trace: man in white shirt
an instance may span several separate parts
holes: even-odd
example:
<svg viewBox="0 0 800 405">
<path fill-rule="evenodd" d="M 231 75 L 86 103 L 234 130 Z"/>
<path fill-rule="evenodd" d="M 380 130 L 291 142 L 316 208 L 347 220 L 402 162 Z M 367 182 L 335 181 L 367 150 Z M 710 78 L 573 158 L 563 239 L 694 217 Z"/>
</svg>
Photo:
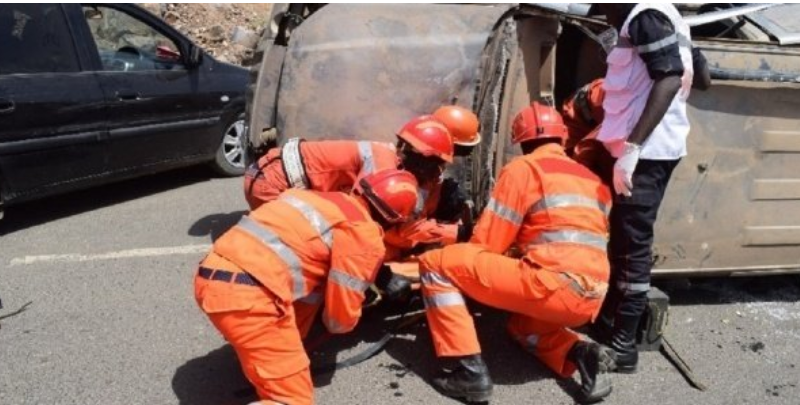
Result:
<svg viewBox="0 0 800 405">
<path fill-rule="evenodd" d="M 672 4 L 641 3 L 637 4 L 597 4 L 618 32 L 618 42 L 608 56 L 608 69 L 603 86 L 606 94 L 603 105 L 605 115 L 598 138 L 616 159 L 613 171 L 614 200 L 610 218 L 609 258 L 611 265 L 611 280 L 604 307 L 593 328 L 593 335 L 601 342 L 613 348 L 617 355 L 617 372 L 635 373 L 638 361 L 635 335 L 646 306 L 652 266 L 653 230 L 659 208 L 672 172 L 682 157 L 686 155 L 686 140 L 689 130 L 686 102 L 692 82 L 693 68 L 689 28 Z"/>
</svg>

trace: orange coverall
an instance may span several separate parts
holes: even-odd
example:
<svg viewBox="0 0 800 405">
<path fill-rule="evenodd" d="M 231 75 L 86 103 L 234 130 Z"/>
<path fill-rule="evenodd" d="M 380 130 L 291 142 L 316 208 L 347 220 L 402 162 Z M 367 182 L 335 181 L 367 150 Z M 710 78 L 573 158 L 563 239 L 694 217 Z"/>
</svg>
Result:
<svg viewBox="0 0 800 405">
<path fill-rule="evenodd" d="M 565 148 L 569 156 L 590 169 L 596 174 L 607 184 L 611 184 L 614 160 L 601 143 L 596 140 L 600 125 L 604 119 L 603 101 L 605 94 L 603 87 L 603 78 L 595 80 L 579 89 L 573 96 L 565 101 L 562 107 L 562 116 L 569 135 Z"/>
<path fill-rule="evenodd" d="M 246 170 L 244 186 L 245 196 L 251 210 L 278 197 L 280 193 L 291 188 L 297 188 L 324 191 L 350 192 L 358 179 L 367 174 L 389 168 L 398 168 L 398 157 L 393 144 L 368 141 L 325 140 L 311 141 L 287 142 L 283 147 L 272 149 Z M 293 172 L 297 172 L 295 184 L 291 184 L 289 175 Z M 287 159 L 290 154 L 294 159 Z"/>
<path fill-rule="evenodd" d="M 567 353 L 579 337 L 569 329 L 592 321 L 600 310 L 609 277 L 609 264 L 606 254 L 608 226 L 607 216 L 612 200 L 610 190 L 589 170 L 568 158 L 559 144 L 542 145 L 530 154 L 516 158 L 501 171 L 491 198 L 476 227 L 471 243 L 453 245 L 421 255 L 420 261 L 423 296 L 436 353 L 439 357 L 477 355 L 481 351 L 473 323 L 461 292 L 485 304 L 512 312 L 507 329 L 515 339 L 559 375 L 566 377 L 575 372 L 575 366 L 566 360 Z M 512 247 L 525 254 L 520 259 L 502 255 Z"/>
<path fill-rule="evenodd" d="M 313 390 L 308 359 L 301 340 L 307 334 L 316 313 L 324 302 L 323 322 L 330 333 L 347 333 L 355 327 L 361 315 L 364 292 L 373 281 L 385 254 L 382 230 L 371 218 L 366 207 L 357 199 L 343 193 L 289 190 L 273 201 L 253 211 L 216 241 L 211 251 L 201 263 L 195 279 L 195 296 L 198 304 L 236 352 L 245 375 L 255 387 L 258 395 L 264 403 L 313 404 Z"/>
</svg>

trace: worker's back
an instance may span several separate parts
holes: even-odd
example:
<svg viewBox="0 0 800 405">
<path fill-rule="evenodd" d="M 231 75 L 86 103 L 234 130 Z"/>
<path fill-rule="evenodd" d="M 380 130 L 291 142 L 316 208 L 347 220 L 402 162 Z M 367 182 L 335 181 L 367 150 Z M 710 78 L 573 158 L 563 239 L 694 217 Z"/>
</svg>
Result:
<svg viewBox="0 0 800 405">
<path fill-rule="evenodd" d="M 610 191 L 597 176 L 584 166 L 561 154 L 538 154 L 534 153 L 521 158 L 539 179 L 539 187 L 540 199 L 531 205 L 517 239 L 517 243 L 530 259 L 545 268 L 549 267 L 590 276 L 597 280 L 607 280 L 610 271 L 606 254 L 606 248 L 608 233 L 608 215 L 612 201 Z"/>
<path fill-rule="evenodd" d="M 342 193 L 325 193 L 302 190 L 288 190 L 276 200 L 263 205 L 245 217 L 214 244 L 214 252 L 242 268 L 282 300 L 291 302 L 318 291 L 318 287 L 324 284 L 332 263 L 334 246 L 340 258 L 349 254 L 381 258 L 384 253 L 381 228 L 370 217 L 367 209 L 354 198 Z M 336 243 L 337 236 L 340 241 L 346 240 L 350 243 Z M 364 269 L 369 272 L 375 269 Z"/>
</svg>

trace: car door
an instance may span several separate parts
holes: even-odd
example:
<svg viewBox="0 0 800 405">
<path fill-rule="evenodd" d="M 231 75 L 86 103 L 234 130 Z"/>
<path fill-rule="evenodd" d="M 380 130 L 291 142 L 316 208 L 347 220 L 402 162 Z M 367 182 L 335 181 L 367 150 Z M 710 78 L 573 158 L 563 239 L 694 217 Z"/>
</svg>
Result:
<svg viewBox="0 0 800 405">
<path fill-rule="evenodd" d="M 210 150 L 214 151 L 222 132 L 220 128 L 220 100 L 209 100 L 210 94 L 202 92 L 200 70 L 186 65 L 187 40 L 144 11 L 131 6 L 110 4 L 106 5 L 83 5 L 85 17 L 94 40 L 99 80 L 109 106 L 109 138 L 112 168 L 116 171 L 135 172 L 144 168 L 167 163 L 207 158 Z"/>
<path fill-rule="evenodd" d="M 81 68 L 86 63 L 74 39 L 66 12 L 73 6 L 53 4 L 1 4 L 0 9 L 0 174 L 3 197 L 6 201 L 22 200 L 53 193 L 93 180 L 106 171 L 107 150 L 103 142 L 106 116 L 103 93 L 94 74 Z"/>
</svg>

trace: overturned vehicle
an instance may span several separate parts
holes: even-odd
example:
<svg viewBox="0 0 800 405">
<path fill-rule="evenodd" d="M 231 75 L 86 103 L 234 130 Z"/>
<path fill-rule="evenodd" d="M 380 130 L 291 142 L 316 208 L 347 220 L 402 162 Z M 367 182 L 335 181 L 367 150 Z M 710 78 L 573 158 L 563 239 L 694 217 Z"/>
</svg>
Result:
<svg viewBox="0 0 800 405">
<path fill-rule="evenodd" d="M 365 139 L 392 142 L 396 128 L 413 116 L 430 112 L 442 104 L 455 103 L 472 109 L 480 116 L 482 142 L 470 156 L 458 158 L 449 173 L 468 189 L 479 208 L 485 203 L 499 169 L 518 152 L 509 142 L 511 118 L 534 99 L 558 105 L 576 90 L 605 73 L 605 54 L 597 35 L 610 27 L 601 19 L 590 17 L 587 5 L 330 5 L 278 4 L 273 8 L 272 19 L 256 51 L 248 95 L 249 150 L 252 155 L 293 136 L 308 139 Z M 690 119 L 689 154 L 677 168 L 659 214 L 654 258 L 654 274 L 662 276 L 694 276 L 764 274 L 800 271 L 800 179 L 793 177 L 800 173 L 800 69 L 800 36 L 793 32 L 800 5 L 732 7 L 729 3 L 678 6 L 692 28 L 693 43 L 707 58 L 713 83 L 709 91 L 694 91 L 689 100 Z"/>
</svg>

